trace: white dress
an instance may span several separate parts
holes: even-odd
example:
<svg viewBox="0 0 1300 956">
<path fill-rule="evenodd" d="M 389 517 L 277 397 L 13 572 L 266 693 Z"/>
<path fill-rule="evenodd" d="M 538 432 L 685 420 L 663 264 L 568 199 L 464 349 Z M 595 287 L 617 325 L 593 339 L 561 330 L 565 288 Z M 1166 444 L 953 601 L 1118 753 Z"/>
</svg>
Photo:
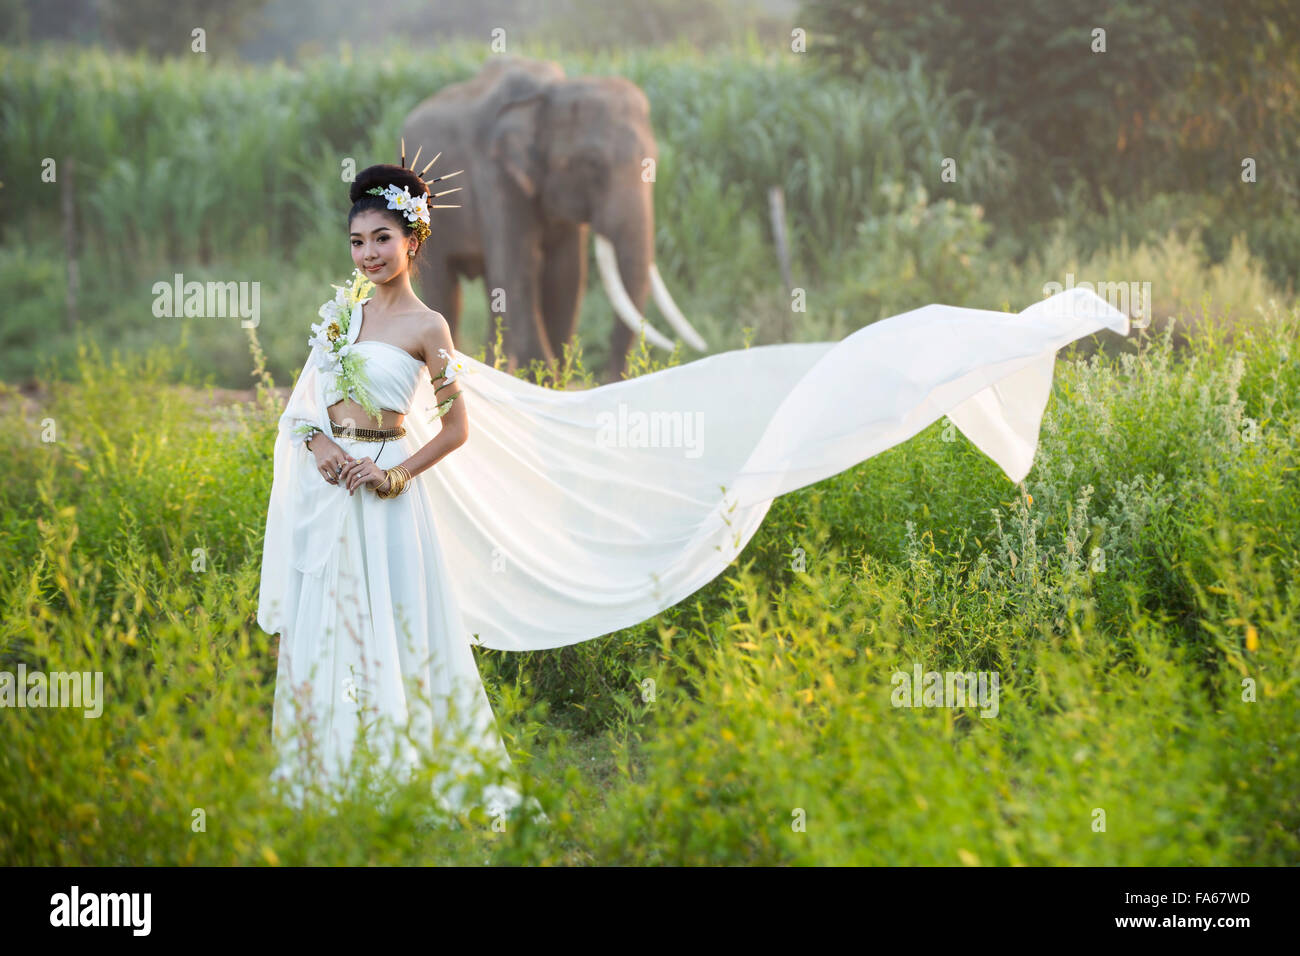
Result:
<svg viewBox="0 0 1300 956">
<path fill-rule="evenodd" d="M 514 651 L 553 648 L 596 638 L 652 617 L 712 581 L 744 549 L 776 496 L 832 476 L 910 437 L 945 415 L 1013 481 L 1023 480 L 1032 463 L 1059 348 L 1106 327 L 1127 336 L 1129 319 L 1090 291 L 1074 287 L 1013 314 L 933 304 L 868 325 L 841 341 L 761 346 L 721 353 L 634 379 L 574 392 L 539 387 L 456 352 L 467 368 L 458 380 L 469 416 L 469 439 L 391 500 L 329 484 L 315 470 L 313 456 L 288 433 L 297 422 L 312 421 L 330 433 L 325 407 L 339 397 L 312 355 L 280 420 L 264 550 L 258 622 L 281 637 L 274 727 L 287 727 L 296 688 L 331 781 L 337 779 L 355 747 L 358 706 L 396 723 L 411 721 L 398 766 L 414 766 L 439 734 L 467 733 L 449 753 L 510 769 L 469 644 Z M 380 468 L 399 463 L 437 434 L 435 390 L 420 362 L 395 345 L 361 342 L 378 404 L 405 413 L 406 437 L 386 444 L 340 441 L 350 455 L 374 457 Z M 434 789 L 438 806 L 514 808 L 520 793 L 504 779 L 483 792 Z M 302 781 L 302 750 L 289 749 L 282 768 L 287 780 Z M 428 707 L 410 688 L 420 680 L 430 690 Z M 360 309 L 348 332 L 355 341 L 364 319 Z"/>
</svg>

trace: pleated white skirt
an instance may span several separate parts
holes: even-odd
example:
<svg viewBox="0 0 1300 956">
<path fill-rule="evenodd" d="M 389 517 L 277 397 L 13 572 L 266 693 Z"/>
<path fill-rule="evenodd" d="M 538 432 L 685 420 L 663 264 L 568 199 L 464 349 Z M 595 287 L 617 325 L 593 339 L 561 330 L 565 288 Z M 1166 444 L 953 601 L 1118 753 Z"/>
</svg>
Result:
<svg viewBox="0 0 1300 956">
<path fill-rule="evenodd" d="M 272 731 L 280 761 L 273 778 L 284 783 L 293 802 L 300 803 L 310 784 L 339 795 L 360 782 L 363 751 L 374 757 L 372 768 L 389 781 L 399 782 L 424 761 L 436 762 L 432 794 L 438 807 L 454 813 L 480 804 L 491 813 L 509 812 L 522 802 L 519 793 L 508 781 L 512 768 L 474 658 L 435 526 L 436 508 L 418 475 L 403 495 L 383 500 L 363 486 L 350 496 L 345 488 L 323 481 L 312 494 L 334 497 L 327 510 L 342 509 L 338 535 L 318 574 L 290 569 L 279 654 Z M 419 447 L 409 430 L 401 439 L 382 443 L 336 437 L 338 444 L 353 457 L 371 457 L 381 469 L 403 462 Z"/>
</svg>

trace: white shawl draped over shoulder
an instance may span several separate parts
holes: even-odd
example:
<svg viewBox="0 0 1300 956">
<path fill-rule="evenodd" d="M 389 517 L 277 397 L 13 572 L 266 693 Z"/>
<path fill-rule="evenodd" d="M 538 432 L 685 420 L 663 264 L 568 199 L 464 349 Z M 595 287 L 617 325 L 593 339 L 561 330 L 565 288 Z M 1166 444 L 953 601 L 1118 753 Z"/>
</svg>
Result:
<svg viewBox="0 0 1300 956">
<path fill-rule="evenodd" d="M 469 441 L 415 479 L 425 483 L 469 639 L 488 648 L 531 651 L 583 642 L 646 620 L 694 592 L 725 570 L 751 539 L 775 497 L 841 472 L 907 439 L 945 415 L 1013 481 L 1022 480 L 1031 467 L 1059 348 L 1106 328 L 1127 336 L 1129 319 L 1088 289 L 1074 288 L 1036 303 L 1017 314 L 933 304 L 876 322 L 835 343 L 778 344 L 724 352 L 637 378 L 577 392 L 541 388 L 457 352 L 467 369 L 459 378 L 469 417 Z M 337 527 L 333 514 L 296 512 L 292 499 L 300 481 L 319 480 L 306 449 L 290 446 L 285 428 L 303 417 L 329 427 L 321 402 L 319 371 L 309 366 L 298 380 L 277 439 L 267 537 L 293 535 L 292 552 L 304 572 L 316 564 Z M 428 422 L 437 401 L 432 383 L 422 375 L 405 425 L 422 445 L 441 428 Z M 266 601 L 284 583 L 280 570 L 263 566 L 261 624 L 268 632 L 279 629 Z"/>
<path fill-rule="evenodd" d="M 304 573 L 319 573 L 328 551 L 323 545 L 337 535 L 343 510 L 329 505 L 339 502 L 320 495 L 316 486 L 324 482 L 314 466 L 314 457 L 302 440 L 293 438 L 292 429 L 301 423 L 312 423 L 330 435 L 330 422 L 324 400 L 324 377 L 318 348 L 313 348 L 293 388 L 285 411 L 281 414 L 273 454 L 273 479 L 269 499 L 261 569 L 258 625 L 269 633 L 283 633 L 285 597 L 293 568 Z"/>
</svg>

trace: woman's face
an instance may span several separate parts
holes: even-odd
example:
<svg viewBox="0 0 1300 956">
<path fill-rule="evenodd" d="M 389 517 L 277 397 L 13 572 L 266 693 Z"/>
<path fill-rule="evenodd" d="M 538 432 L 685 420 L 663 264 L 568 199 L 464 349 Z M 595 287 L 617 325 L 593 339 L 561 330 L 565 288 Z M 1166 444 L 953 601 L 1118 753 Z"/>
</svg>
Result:
<svg viewBox="0 0 1300 956">
<path fill-rule="evenodd" d="M 388 282 L 406 272 L 409 266 L 408 250 L 416 245 L 413 237 L 408 237 L 392 217 L 379 210 L 366 210 L 356 215 L 351 222 L 350 231 L 351 252 L 354 263 L 364 276 L 377 284 Z"/>
</svg>

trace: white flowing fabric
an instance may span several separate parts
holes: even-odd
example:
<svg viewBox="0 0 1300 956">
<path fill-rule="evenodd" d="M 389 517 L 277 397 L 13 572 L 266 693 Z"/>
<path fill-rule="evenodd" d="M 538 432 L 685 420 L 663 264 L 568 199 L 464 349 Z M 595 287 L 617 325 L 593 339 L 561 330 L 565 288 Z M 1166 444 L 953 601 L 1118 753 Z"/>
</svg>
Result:
<svg viewBox="0 0 1300 956">
<path fill-rule="evenodd" d="M 776 496 L 832 476 L 916 434 L 945 415 L 1014 482 L 1030 471 L 1059 348 L 1104 328 L 1128 335 L 1129 318 L 1089 290 L 1074 287 L 1014 314 L 934 304 L 873 323 L 835 343 L 780 344 L 730 351 L 629 380 L 577 392 L 541 388 L 457 352 L 467 369 L 458 379 L 469 414 L 470 440 L 413 481 L 415 489 L 389 502 L 362 491 L 354 499 L 319 478 L 305 449 L 291 449 L 286 430 L 301 419 L 329 427 L 320 375 L 305 369 L 281 421 L 265 545 L 259 625 L 285 634 L 294 661 L 319 656 L 318 585 L 305 583 L 321 568 L 368 566 L 370 618 L 361 624 L 362 644 L 392 642 L 390 599 L 416 610 L 420 645 L 478 690 L 469 699 L 480 728 L 491 727 L 491 714 L 467 644 L 514 651 L 559 647 L 595 638 L 648 619 L 694 592 L 725 570 L 752 537 Z M 397 463 L 435 436 L 440 425 L 428 423 L 437 400 L 432 382 L 420 375 L 410 399 L 404 443 L 387 446 L 381 468 Z M 395 713 L 403 708 L 381 694 L 380 704 Z"/>
<path fill-rule="evenodd" d="M 421 481 L 396 499 L 382 500 L 364 486 L 350 496 L 344 487 L 326 482 L 316 469 L 313 454 L 290 434 L 295 425 L 309 421 L 331 434 L 327 409 L 341 394 L 314 349 L 279 420 L 261 572 L 258 623 L 265 631 L 280 634 L 272 733 L 281 758 L 272 778 L 287 783 L 291 802 L 302 804 L 309 779 L 325 791 L 344 792 L 356 779 L 353 761 L 363 743 L 376 750 L 381 768 L 397 778 L 432 757 L 442 760 L 446 769 L 434 778 L 432 790 L 438 808 L 454 812 L 480 804 L 495 813 L 518 809 L 523 799 L 514 786 L 490 781 L 474 794 L 464 778 L 484 769 L 508 776 L 511 766 L 464 630 L 435 521 L 436 506 Z M 356 342 L 364 316 L 364 302 L 349 330 L 349 341 L 362 356 L 377 405 L 407 414 L 424 363 L 397 346 L 377 341 Z M 400 440 L 377 443 L 340 436 L 333 439 L 353 457 L 371 457 L 383 469 L 404 462 L 431 437 L 426 426 L 419 439 L 410 429 Z M 545 819 L 535 798 L 528 803 Z"/>
<path fill-rule="evenodd" d="M 471 439 L 422 477 L 431 491 L 467 629 L 483 647 L 535 651 L 586 641 L 645 620 L 700 589 L 730 564 L 757 530 L 773 498 L 838 473 L 909 438 L 945 415 L 1015 482 L 1029 473 L 1059 348 L 1106 327 L 1127 336 L 1129 319 L 1087 289 L 1074 288 L 1037 303 L 1017 314 L 933 304 L 873 323 L 835 343 L 779 344 L 725 352 L 641 377 L 577 392 L 540 388 L 462 355 L 469 370 L 459 381 L 468 398 Z M 433 404 L 432 388 L 423 381 L 415 396 L 417 408 Z"/>
</svg>

